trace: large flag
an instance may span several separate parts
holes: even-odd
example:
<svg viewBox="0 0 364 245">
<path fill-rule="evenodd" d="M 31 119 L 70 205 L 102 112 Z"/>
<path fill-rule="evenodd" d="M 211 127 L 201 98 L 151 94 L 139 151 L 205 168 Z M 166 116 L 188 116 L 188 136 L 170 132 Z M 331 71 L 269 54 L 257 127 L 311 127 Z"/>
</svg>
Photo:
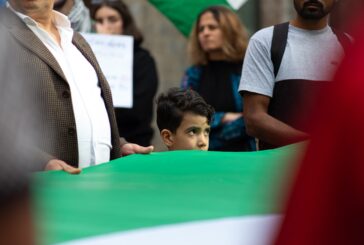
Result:
<svg viewBox="0 0 364 245">
<path fill-rule="evenodd" d="M 205 8 L 212 5 L 224 5 L 232 8 L 236 10 L 240 8 L 247 0 L 149 0 L 150 4 L 151 3 L 175 25 L 183 34 L 183 35 L 188 36 L 191 30 L 193 24 L 199 12 Z"/>
<path fill-rule="evenodd" d="M 286 178 L 294 168 L 293 160 L 302 147 L 294 145 L 274 150 L 234 153 L 191 151 L 181 151 L 154 153 L 147 155 L 132 155 L 108 163 L 85 169 L 80 175 L 70 175 L 64 172 L 49 172 L 37 174 L 35 178 L 34 192 L 36 197 L 37 215 L 41 232 L 42 244 L 84 245 L 97 244 L 104 245 L 121 244 L 125 245 L 152 244 L 164 245 L 171 244 L 252 245 L 267 245 L 275 234 L 280 217 L 282 196 L 290 180 Z"/>
</svg>

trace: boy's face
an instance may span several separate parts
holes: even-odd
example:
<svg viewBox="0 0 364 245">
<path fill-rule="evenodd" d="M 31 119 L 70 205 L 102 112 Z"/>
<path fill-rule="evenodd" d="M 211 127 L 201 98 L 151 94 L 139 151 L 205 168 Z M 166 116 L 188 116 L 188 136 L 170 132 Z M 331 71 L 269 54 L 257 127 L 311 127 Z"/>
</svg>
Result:
<svg viewBox="0 0 364 245">
<path fill-rule="evenodd" d="M 164 129 L 161 133 L 162 138 L 164 142 L 167 146 L 169 150 L 203 150 L 207 151 L 209 144 L 209 139 L 210 127 L 206 117 L 195 114 L 190 112 L 186 112 L 179 127 L 177 129 L 175 133 L 172 133 L 168 130 Z"/>
</svg>

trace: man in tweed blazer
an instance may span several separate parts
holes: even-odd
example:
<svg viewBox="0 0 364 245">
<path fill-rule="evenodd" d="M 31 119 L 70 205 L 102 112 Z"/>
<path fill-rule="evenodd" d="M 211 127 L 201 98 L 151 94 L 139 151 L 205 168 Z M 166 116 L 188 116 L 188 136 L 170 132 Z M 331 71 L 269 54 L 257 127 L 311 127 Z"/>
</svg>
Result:
<svg viewBox="0 0 364 245">
<path fill-rule="evenodd" d="M 22 79 L 13 80 L 0 76 L 3 83 L 19 83 L 21 88 L 32 103 L 23 106 L 33 113 L 26 113 L 22 118 L 27 124 L 27 138 L 32 140 L 39 152 L 41 168 L 49 170 L 60 169 L 73 173 L 78 173 L 82 158 L 91 161 L 91 165 L 117 158 L 121 156 L 136 153 L 150 153 L 154 147 L 143 147 L 120 140 L 113 109 L 111 91 L 91 49 L 85 40 L 77 33 L 69 30 L 66 17 L 52 10 L 54 0 L 10 0 L 8 8 L 0 9 L 0 38 L 4 43 L 11 44 L 11 64 L 22 69 L 16 71 L 23 74 Z M 86 88 L 92 92 L 96 91 L 96 96 L 88 99 L 90 93 L 82 91 Z M 5 56 L 1 54 L 0 63 L 6 63 Z M 82 144 L 82 137 L 87 137 L 91 140 Z M 66 40 L 67 34 L 72 33 L 68 44 Z M 92 129 L 85 133 L 83 128 Z M 77 124 L 86 120 L 87 124 Z M 106 142 L 99 142 L 99 137 Z M 103 124 L 98 121 L 108 122 Z M 89 151 L 92 156 L 87 156 Z M 95 136 L 98 140 L 92 140 Z M 109 152 L 104 151 L 109 148 Z"/>
</svg>

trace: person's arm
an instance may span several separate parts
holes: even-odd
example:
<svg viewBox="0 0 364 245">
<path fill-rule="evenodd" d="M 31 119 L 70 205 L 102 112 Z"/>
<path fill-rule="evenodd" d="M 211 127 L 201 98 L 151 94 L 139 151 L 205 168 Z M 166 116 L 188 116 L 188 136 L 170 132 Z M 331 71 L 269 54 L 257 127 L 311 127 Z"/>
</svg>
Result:
<svg viewBox="0 0 364 245">
<path fill-rule="evenodd" d="M 269 27 L 259 31 L 250 39 L 244 61 L 239 89 L 240 93 L 243 95 L 244 105 L 243 110 L 247 133 L 249 135 L 257 138 L 260 140 L 275 146 L 280 146 L 296 142 L 302 140 L 307 139 L 309 135 L 297 130 L 273 117 L 268 114 L 268 108 L 273 92 L 276 78 L 275 78 L 273 66 L 270 53 L 273 27 Z"/>
<path fill-rule="evenodd" d="M 271 99 L 267 96 L 254 93 L 245 92 L 243 96 L 244 98 L 244 114 L 247 132 L 250 135 L 275 146 L 280 146 L 304 140 L 308 138 L 308 134 L 298 130 L 282 122 L 271 116 L 267 113 L 270 100 Z"/>
<path fill-rule="evenodd" d="M 223 127 L 225 124 L 230 123 L 242 117 L 244 115 L 240 112 L 237 113 L 233 112 L 215 112 L 213 116 L 212 120 L 210 124 L 211 128 L 214 128 Z"/>
<path fill-rule="evenodd" d="M 222 118 L 221 122 L 224 124 L 232 122 L 239 119 L 239 118 L 243 117 L 243 113 L 241 112 L 226 112 Z"/>
</svg>

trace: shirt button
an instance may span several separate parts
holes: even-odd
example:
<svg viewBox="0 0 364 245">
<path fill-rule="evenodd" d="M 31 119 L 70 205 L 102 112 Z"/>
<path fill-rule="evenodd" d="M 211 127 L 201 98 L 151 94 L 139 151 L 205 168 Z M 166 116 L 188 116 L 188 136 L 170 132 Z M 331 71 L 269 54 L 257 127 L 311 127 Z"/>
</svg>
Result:
<svg viewBox="0 0 364 245">
<path fill-rule="evenodd" d="M 70 127 L 69 129 L 68 127 L 68 134 L 72 136 L 75 135 L 76 130 L 74 128 Z"/>
<path fill-rule="evenodd" d="M 70 98 L 70 92 L 66 90 L 62 92 L 62 97 L 65 98 Z"/>
</svg>

